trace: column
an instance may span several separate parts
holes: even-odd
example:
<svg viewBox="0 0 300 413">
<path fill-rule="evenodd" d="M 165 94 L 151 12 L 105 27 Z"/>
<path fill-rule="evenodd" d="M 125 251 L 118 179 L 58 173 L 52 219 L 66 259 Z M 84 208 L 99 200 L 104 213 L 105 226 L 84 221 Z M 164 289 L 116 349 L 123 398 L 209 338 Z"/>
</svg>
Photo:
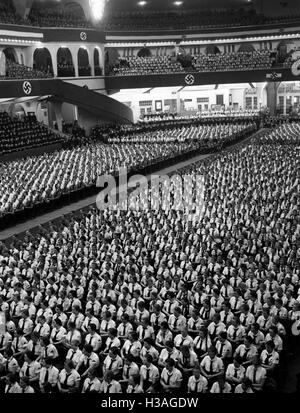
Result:
<svg viewBox="0 0 300 413">
<path fill-rule="evenodd" d="M 47 47 L 50 53 L 52 62 L 54 77 L 57 77 L 58 75 L 57 60 L 57 56 L 58 48 L 55 46 L 50 45 Z"/>
<path fill-rule="evenodd" d="M 75 46 L 71 47 L 70 46 L 70 50 L 72 57 L 73 64 L 75 71 L 75 77 L 79 77 L 78 60 L 78 54 L 79 48 L 78 46 L 74 47 Z"/>
<path fill-rule="evenodd" d="M 59 131 L 62 131 L 62 120 L 63 122 L 62 113 L 62 102 L 52 102 L 54 114 L 55 114 L 55 118 L 58 126 Z"/>
<path fill-rule="evenodd" d="M 268 82 L 267 87 L 266 85 L 267 97 L 267 105 L 270 111 L 270 113 L 272 116 L 276 115 L 277 109 L 277 94 L 280 83 L 281 82 Z"/>
</svg>

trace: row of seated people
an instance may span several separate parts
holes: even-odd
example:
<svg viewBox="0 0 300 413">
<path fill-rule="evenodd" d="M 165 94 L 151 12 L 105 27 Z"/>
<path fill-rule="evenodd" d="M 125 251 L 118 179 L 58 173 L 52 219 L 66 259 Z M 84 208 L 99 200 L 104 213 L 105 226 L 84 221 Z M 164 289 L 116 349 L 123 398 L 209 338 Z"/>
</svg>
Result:
<svg viewBox="0 0 300 413">
<path fill-rule="evenodd" d="M 300 122 L 300 114 L 298 113 L 293 113 L 286 115 L 282 115 L 270 116 L 270 114 L 266 114 L 264 117 L 263 121 L 265 126 L 271 128 L 273 128 L 281 125 L 284 123 L 289 123 Z"/>
<path fill-rule="evenodd" d="M 260 116 L 260 110 L 252 109 L 245 109 L 233 110 L 229 108 L 225 109 L 221 110 L 214 110 L 197 112 L 196 114 L 186 115 L 180 115 L 176 113 L 164 112 L 160 112 L 149 114 L 144 115 L 139 119 L 139 123 L 143 124 L 156 123 L 167 121 L 179 121 L 184 119 L 189 120 L 187 119 L 193 120 L 201 118 L 231 118 L 235 119 L 240 118 L 252 118 Z"/>
<path fill-rule="evenodd" d="M 52 78 L 53 76 L 52 70 L 51 72 L 48 67 L 45 71 L 32 68 L 26 66 L 18 63 L 16 63 L 10 60 L 6 60 L 6 64 L 5 75 L 1 76 L 0 77 L 0 78 L 17 79 L 33 79 Z"/>
<path fill-rule="evenodd" d="M 180 73 L 186 71 L 195 70 L 199 72 L 224 71 L 241 70 L 267 69 L 272 67 L 275 62 L 275 57 L 271 56 L 272 52 L 269 50 L 262 50 L 264 51 L 245 52 L 210 54 L 202 54 L 192 56 L 192 63 L 189 69 L 184 68 L 175 58 L 170 56 L 152 57 L 132 57 L 120 59 L 118 63 L 110 69 L 111 75 L 123 76 L 124 75 L 140 75 L 157 74 Z"/>
<path fill-rule="evenodd" d="M 92 27 L 91 23 L 87 21 L 84 15 L 83 11 L 79 12 L 70 11 L 65 7 L 33 7 L 30 11 L 27 21 L 30 24 L 34 26 L 47 27 L 70 27 L 85 28 Z"/>
<path fill-rule="evenodd" d="M 75 75 L 75 69 L 73 64 L 72 61 L 62 60 L 58 62 L 57 70 L 58 74 L 58 77 L 74 77 Z"/>
<path fill-rule="evenodd" d="M 256 393 L 271 389 L 280 391 L 281 360 L 299 344 L 296 337 L 291 341 L 290 327 L 300 320 L 299 224 L 296 201 L 300 185 L 294 186 L 300 159 L 299 146 L 273 144 L 273 137 L 266 135 L 264 143 L 258 138 L 240 147 L 186 167 L 179 171 L 181 177 L 206 175 L 203 218 L 190 221 L 184 212 L 169 207 L 145 210 L 131 208 L 139 201 L 133 198 L 131 207 L 125 211 L 93 208 L 78 215 L 70 214 L 61 221 L 2 244 L 0 251 L 0 308 L 6 315 L 6 332 L 0 334 L 0 373 L 2 380 L 1 392 L 12 393 L 74 393 L 78 392 L 127 393 L 158 392 L 174 393 L 180 390 L 191 393 Z M 191 186 L 186 192 L 187 208 L 192 208 L 195 192 Z"/>
<path fill-rule="evenodd" d="M 109 145 L 97 142 L 88 144 L 70 149 L 61 150 L 56 152 L 9 162 L 0 163 L 1 172 L 0 177 L 1 190 L 0 199 L 0 216 L 29 208 L 46 201 L 59 198 L 64 194 L 96 185 L 97 177 L 105 174 L 118 173 L 120 167 L 126 166 L 128 170 L 145 167 L 151 164 L 172 158 L 182 154 L 191 152 L 200 146 L 195 142 L 190 142 L 167 144 L 125 144 L 119 145 L 115 144 Z"/>
<path fill-rule="evenodd" d="M 149 142 L 158 143 L 185 142 L 196 141 L 200 143 L 202 142 L 221 143 L 227 141 L 229 137 L 233 138 L 242 132 L 254 131 L 256 126 L 252 123 L 228 124 L 221 124 L 223 123 L 215 125 L 200 125 L 187 127 L 185 126 L 180 126 L 176 127 L 176 123 L 171 129 L 163 130 L 159 129 L 155 131 L 128 134 L 121 136 L 113 136 L 108 138 L 108 143 L 140 143 Z"/>
<path fill-rule="evenodd" d="M 127 30 L 180 29 L 184 30 L 191 29 L 217 27 L 244 26 L 263 24 L 282 23 L 299 18 L 297 15 L 291 16 L 279 16 L 270 17 L 259 15 L 254 11 L 236 10 L 210 11 L 200 10 L 188 10 L 182 13 L 178 12 L 144 12 L 129 13 L 131 12 L 115 13 L 105 19 L 105 26 L 107 31 Z"/>
<path fill-rule="evenodd" d="M 18 17 L 15 11 L 14 7 L 11 0 L 1 0 L 0 5 L 0 23 L 9 24 L 22 24 L 22 19 Z"/>
<path fill-rule="evenodd" d="M 172 73 L 184 72 L 184 69 L 181 64 L 172 58 L 168 56 L 162 56 L 160 57 L 135 57 L 120 59 L 118 64 L 113 67 L 111 74 L 120 76 L 127 75 L 140 75 Z"/>
<path fill-rule="evenodd" d="M 51 144 L 62 141 L 62 138 L 37 121 L 35 116 L 31 116 L 27 117 L 23 120 L 11 117 L 7 112 L 0 112 L 0 155 L 35 147 Z"/>
<path fill-rule="evenodd" d="M 194 60 L 193 65 L 197 72 L 241 70 L 267 69 L 272 67 L 275 61 L 275 57 L 271 56 L 272 52 L 269 50 L 262 50 L 264 51 L 242 52 L 227 53 L 213 54 L 202 54 L 193 56 Z"/>
</svg>

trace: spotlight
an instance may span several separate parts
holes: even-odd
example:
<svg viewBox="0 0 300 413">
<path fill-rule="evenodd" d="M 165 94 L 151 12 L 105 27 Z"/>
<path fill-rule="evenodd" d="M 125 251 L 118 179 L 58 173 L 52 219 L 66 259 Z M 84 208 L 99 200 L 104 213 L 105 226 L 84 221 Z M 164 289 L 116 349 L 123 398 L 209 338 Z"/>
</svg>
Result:
<svg viewBox="0 0 300 413">
<path fill-rule="evenodd" d="M 174 1 L 174 5 L 178 7 L 182 5 L 183 3 L 183 1 Z"/>
<path fill-rule="evenodd" d="M 137 4 L 142 7 L 146 5 L 147 3 L 147 1 L 143 0 L 141 2 L 140 0 Z"/>
<path fill-rule="evenodd" d="M 92 18 L 96 21 L 100 21 L 103 18 L 106 1 L 107 0 L 89 0 L 89 4 L 90 4 Z"/>
</svg>

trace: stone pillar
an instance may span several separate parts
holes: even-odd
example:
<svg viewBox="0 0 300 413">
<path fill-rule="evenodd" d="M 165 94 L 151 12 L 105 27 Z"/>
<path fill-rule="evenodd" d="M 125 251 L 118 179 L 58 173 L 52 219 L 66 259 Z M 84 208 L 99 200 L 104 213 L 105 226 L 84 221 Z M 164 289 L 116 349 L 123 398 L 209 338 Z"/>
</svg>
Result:
<svg viewBox="0 0 300 413">
<path fill-rule="evenodd" d="M 281 82 L 268 82 L 267 87 L 266 85 L 267 97 L 267 105 L 270 111 L 270 113 L 272 116 L 276 115 L 277 109 L 277 94 L 280 83 Z"/>
<path fill-rule="evenodd" d="M 55 119 L 57 123 L 59 131 L 62 131 L 62 123 L 63 119 L 62 114 L 62 102 L 51 102 L 55 116 Z M 53 125 L 52 125 L 53 127 L 55 126 Z"/>
<path fill-rule="evenodd" d="M 47 47 L 50 53 L 52 62 L 54 77 L 57 77 L 58 73 L 58 69 L 57 66 L 58 62 L 57 61 L 57 57 L 58 47 L 50 45 L 47 46 Z"/>
<path fill-rule="evenodd" d="M 95 76 L 95 68 L 94 51 L 95 47 L 93 46 L 92 46 L 87 49 L 87 51 L 89 60 L 89 64 L 91 68 L 91 76 Z M 100 57 L 99 55 L 99 59 L 100 61 Z M 99 54 L 100 56 L 100 53 Z"/>
<path fill-rule="evenodd" d="M 75 71 L 75 77 L 79 77 L 78 60 L 78 55 L 79 47 L 77 46 L 72 46 L 70 47 L 69 47 L 72 57 L 73 64 Z"/>
</svg>

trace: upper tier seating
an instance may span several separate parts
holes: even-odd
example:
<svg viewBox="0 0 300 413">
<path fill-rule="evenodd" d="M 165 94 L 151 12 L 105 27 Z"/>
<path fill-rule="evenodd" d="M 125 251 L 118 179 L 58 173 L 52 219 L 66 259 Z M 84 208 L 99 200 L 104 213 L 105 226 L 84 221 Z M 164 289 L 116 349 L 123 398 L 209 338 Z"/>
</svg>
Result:
<svg viewBox="0 0 300 413">
<path fill-rule="evenodd" d="M 0 79 L 6 79 L 4 78 L 11 79 L 35 79 L 52 78 L 54 74 L 50 71 L 43 71 L 31 68 L 21 64 L 19 64 L 9 60 L 6 60 L 6 72 L 5 76 L 0 76 Z"/>
<path fill-rule="evenodd" d="M 155 57 L 138 57 L 120 58 L 118 63 L 110 70 L 110 75 L 122 76 L 160 74 L 182 73 L 180 72 L 195 70 L 199 72 L 231 71 L 242 70 L 250 70 L 271 69 L 276 62 L 276 58 L 271 50 L 263 50 L 261 51 L 212 54 L 204 54 L 192 56 L 191 64 L 189 68 L 184 68 L 179 61 L 176 61 L 176 57 L 167 56 Z"/>
<path fill-rule="evenodd" d="M 169 74 L 174 73 L 183 72 L 184 70 L 180 63 L 172 60 L 172 58 L 168 56 L 163 56 L 161 57 L 133 57 L 125 59 L 120 59 L 118 66 L 113 69 L 113 74 L 120 76 L 127 75 L 137 75 L 160 74 Z"/>
<path fill-rule="evenodd" d="M 163 12 L 159 11 L 147 12 L 129 12 L 111 13 L 108 11 L 107 16 L 96 27 L 109 31 L 114 31 L 123 30 L 127 31 L 144 30 L 163 30 L 170 29 L 177 30 L 196 29 L 219 28 L 263 25 L 277 23 L 283 24 L 287 22 L 295 21 L 299 21 L 299 15 L 277 16 L 270 17 L 256 14 L 254 11 L 236 10 L 218 11 L 190 10 L 183 12 L 175 11 Z M 67 27 L 88 28 L 93 27 L 92 23 L 86 20 L 83 11 L 79 8 L 72 10 L 54 3 L 52 7 L 46 7 L 42 4 L 38 3 L 34 4 L 27 18 L 23 20 L 16 14 L 11 0 L 1 0 L 0 9 L 0 23 L 30 25 L 44 27 Z"/>
<path fill-rule="evenodd" d="M 197 71 L 202 72 L 222 71 L 243 70 L 268 69 L 272 67 L 275 61 L 275 57 L 271 57 L 271 51 L 267 50 L 263 50 L 264 51 L 244 52 L 226 53 L 214 54 L 203 54 L 194 56 L 194 61 L 193 65 Z"/>
</svg>

